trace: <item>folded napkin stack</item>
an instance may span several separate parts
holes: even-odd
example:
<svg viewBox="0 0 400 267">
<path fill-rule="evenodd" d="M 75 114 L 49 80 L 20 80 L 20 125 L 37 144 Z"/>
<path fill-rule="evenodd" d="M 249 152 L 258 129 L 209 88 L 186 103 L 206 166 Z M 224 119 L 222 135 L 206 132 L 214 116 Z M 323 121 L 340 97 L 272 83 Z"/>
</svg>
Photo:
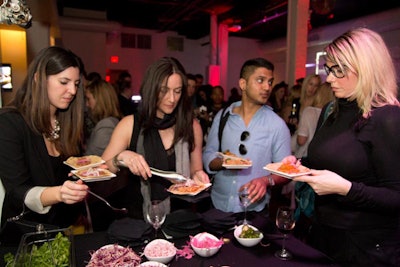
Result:
<svg viewBox="0 0 400 267">
<path fill-rule="evenodd" d="M 186 237 L 190 235 L 194 235 L 201 231 L 201 215 L 192 211 L 184 209 L 181 209 L 168 214 L 164 223 L 162 226 L 162 229 L 165 234 L 174 238 L 181 238 Z"/>
<path fill-rule="evenodd" d="M 149 239 L 151 233 L 153 229 L 151 225 L 142 220 L 130 218 L 122 218 L 124 219 L 115 220 L 109 227 L 107 233 L 109 238 L 111 242 L 117 242 L 121 245 L 126 246 L 133 246 L 142 245 L 145 240 Z"/>
<path fill-rule="evenodd" d="M 226 232 L 230 229 L 235 226 L 237 220 L 236 216 L 237 217 L 235 213 L 229 212 L 224 212 L 220 210 L 216 209 L 210 209 L 202 214 L 202 225 L 205 230 L 213 234 L 218 235 L 222 234 Z"/>
</svg>

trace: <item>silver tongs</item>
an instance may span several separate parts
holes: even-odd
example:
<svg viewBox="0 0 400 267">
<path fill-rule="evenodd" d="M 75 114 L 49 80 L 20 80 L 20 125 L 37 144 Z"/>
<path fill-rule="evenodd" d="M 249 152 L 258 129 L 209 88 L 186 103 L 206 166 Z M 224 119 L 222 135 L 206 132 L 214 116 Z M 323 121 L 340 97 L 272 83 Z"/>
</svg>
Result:
<svg viewBox="0 0 400 267">
<path fill-rule="evenodd" d="M 182 183 L 186 182 L 188 178 L 184 176 L 181 174 L 175 172 L 169 171 L 160 170 L 152 167 L 150 167 L 151 173 L 154 175 L 156 175 L 164 178 L 168 180 L 173 183 Z"/>
</svg>

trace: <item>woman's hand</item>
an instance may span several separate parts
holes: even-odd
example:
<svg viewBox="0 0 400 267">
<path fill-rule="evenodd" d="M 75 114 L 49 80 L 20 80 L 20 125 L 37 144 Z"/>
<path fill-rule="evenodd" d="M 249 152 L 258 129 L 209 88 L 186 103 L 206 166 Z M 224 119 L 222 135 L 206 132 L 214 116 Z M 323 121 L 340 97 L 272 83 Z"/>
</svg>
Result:
<svg viewBox="0 0 400 267">
<path fill-rule="evenodd" d="M 194 175 L 192 175 L 192 179 L 195 181 L 199 181 L 201 183 L 205 184 L 210 183 L 209 176 L 208 178 L 207 172 L 206 174 L 203 170 L 199 170 L 194 173 Z"/>
<path fill-rule="evenodd" d="M 337 194 L 345 196 L 351 188 L 351 182 L 347 180 L 335 173 L 331 171 L 325 170 L 311 170 L 311 175 L 297 177 L 292 180 L 299 181 L 308 183 L 312 187 L 316 194 L 320 195 Z"/>
<path fill-rule="evenodd" d="M 88 186 L 84 184 L 82 180 L 79 180 L 75 182 L 74 181 L 66 180 L 60 188 L 59 192 L 60 196 L 60 202 L 63 202 L 67 204 L 74 204 L 84 200 L 87 194 Z"/>
<path fill-rule="evenodd" d="M 140 154 L 133 152 L 134 151 L 125 150 L 118 155 L 118 160 L 122 161 L 125 165 L 125 166 L 129 168 L 132 173 L 138 176 L 142 177 L 146 180 L 150 177 L 152 176 L 149 165 L 147 163 L 144 157 Z"/>
</svg>

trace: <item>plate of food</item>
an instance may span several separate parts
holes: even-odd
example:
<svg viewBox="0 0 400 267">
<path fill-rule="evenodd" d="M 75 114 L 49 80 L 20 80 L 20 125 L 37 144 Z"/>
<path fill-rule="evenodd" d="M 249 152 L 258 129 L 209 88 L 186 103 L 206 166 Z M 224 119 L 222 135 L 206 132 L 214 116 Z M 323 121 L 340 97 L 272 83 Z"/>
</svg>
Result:
<svg viewBox="0 0 400 267">
<path fill-rule="evenodd" d="M 109 180 L 116 176 L 115 174 L 106 169 L 95 167 L 91 167 L 86 169 L 76 170 L 70 171 L 74 174 L 73 175 L 82 180 L 86 182 L 92 182 Z"/>
<path fill-rule="evenodd" d="M 86 155 L 88 156 L 76 157 L 70 157 L 63 163 L 71 167 L 76 170 L 85 169 L 91 167 L 97 166 L 102 164 L 105 162 L 101 157 L 94 155 Z"/>
<path fill-rule="evenodd" d="M 278 162 L 280 163 L 273 163 L 267 164 L 264 168 L 272 173 L 286 178 L 291 179 L 298 176 L 307 175 L 311 173 L 310 169 L 302 165 L 296 166 L 296 164 Z"/>
<path fill-rule="evenodd" d="M 187 195 L 194 196 L 198 194 L 212 185 L 211 183 L 203 184 L 189 179 L 185 182 L 171 185 L 167 191 L 173 194 L 178 195 Z"/>
<path fill-rule="evenodd" d="M 239 157 L 235 154 L 228 150 L 224 152 L 218 152 L 218 156 L 222 157 L 223 158 L 223 162 L 222 166 L 227 169 L 246 169 L 252 166 L 252 164 L 251 160 Z"/>
</svg>

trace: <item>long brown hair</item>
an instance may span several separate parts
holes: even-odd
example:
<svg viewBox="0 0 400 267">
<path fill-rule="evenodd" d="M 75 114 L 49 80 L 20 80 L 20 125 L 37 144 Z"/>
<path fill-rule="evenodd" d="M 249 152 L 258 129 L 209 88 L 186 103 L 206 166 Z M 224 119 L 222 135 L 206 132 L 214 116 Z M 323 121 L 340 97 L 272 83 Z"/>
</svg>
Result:
<svg viewBox="0 0 400 267">
<path fill-rule="evenodd" d="M 159 94 L 161 90 L 162 84 L 165 79 L 175 73 L 181 76 L 182 82 L 182 94 L 177 106 L 173 114 L 176 119 L 175 129 L 174 144 L 178 142 L 181 139 L 188 142 L 192 151 L 194 147 L 193 118 L 190 99 L 187 93 L 187 80 L 184 68 L 178 60 L 172 57 L 163 57 L 151 65 L 149 67 L 146 72 L 140 88 L 140 92 L 142 99 L 142 103 L 140 115 L 140 122 L 145 132 L 152 127 L 152 122 L 156 119 L 157 103 Z"/>
<path fill-rule="evenodd" d="M 47 80 L 48 76 L 57 74 L 70 67 L 77 67 L 80 72 L 80 77 L 81 81 L 74 99 L 66 110 L 58 110 L 57 117 L 61 127 L 60 132 L 60 138 L 54 141 L 57 149 L 61 154 L 61 156 L 66 157 L 79 154 L 81 150 L 83 126 L 84 94 L 82 85 L 84 69 L 83 64 L 79 57 L 70 51 L 59 47 L 49 47 L 40 51 L 29 66 L 27 75 L 21 87 L 17 91 L 10 105 L 19 111 L 33 132 L 39 135 L 49 136 L 52 126 L 50 116 L 50 104 L 47 87 Z"/>
<path fill-rule="evenodd" d="M 91 117 L 94 123 L 96 123 L 105 118 L 110 117 L 115 117 L 119 119 L 122 117 L 119 108 L 119 104 L 117 95 L 112 85 L 105 81 L 101 79 L 100 80 L 96 80 L 89 82 L 85 89 L 86 90 L 91 93 L 96 101 L 96 105 L 90 112 Z"/>
</svg>

